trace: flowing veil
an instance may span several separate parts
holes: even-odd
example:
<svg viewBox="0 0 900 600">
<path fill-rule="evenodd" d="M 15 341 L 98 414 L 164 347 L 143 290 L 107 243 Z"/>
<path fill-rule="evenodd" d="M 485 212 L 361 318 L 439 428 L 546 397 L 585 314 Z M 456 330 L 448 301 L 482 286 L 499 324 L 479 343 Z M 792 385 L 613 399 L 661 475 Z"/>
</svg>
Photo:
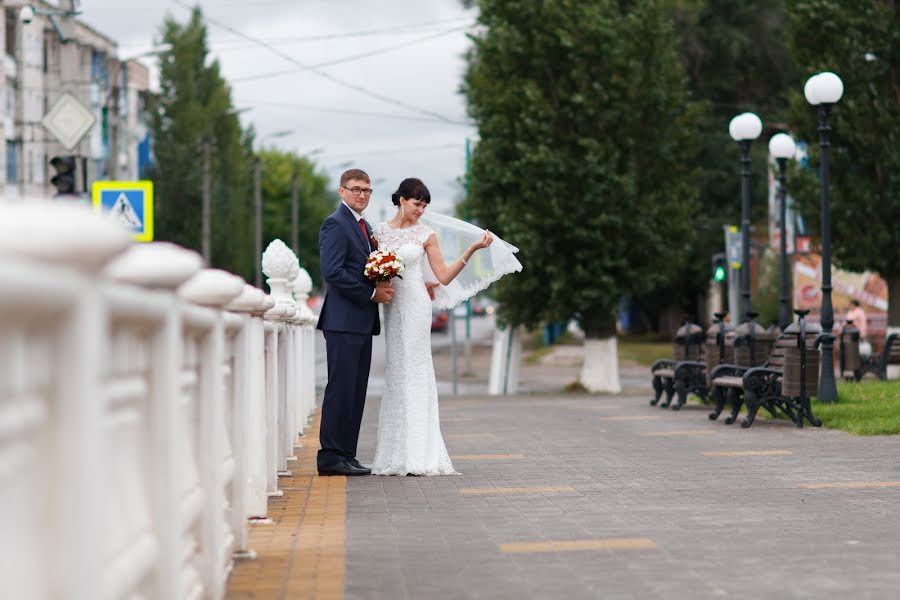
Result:
<svg viewBox="0 0 900 600">
<path fill-rule="evenodd" d="M 519 249 L 496 236 L 493 243 L 486 249 L 480 250 L 473 255 L 461 272 L 448 286 L 439 285 L 434 289 L 435 295 L 434 305 L 442 309 L 450 309 L 485 289 L 504 275 L 522 270 L 522 265 L 514 255 Z M 420 220 L 435 232 L 444 258 L 449 263 L 458 259 L 472 243 L 481 239 L 485 230 L 459 219 L 436 213 L 426 213 Z M 426 259 L 423 263 L 424 274 L 426 282 L 438 283 Z"/>
</svg>

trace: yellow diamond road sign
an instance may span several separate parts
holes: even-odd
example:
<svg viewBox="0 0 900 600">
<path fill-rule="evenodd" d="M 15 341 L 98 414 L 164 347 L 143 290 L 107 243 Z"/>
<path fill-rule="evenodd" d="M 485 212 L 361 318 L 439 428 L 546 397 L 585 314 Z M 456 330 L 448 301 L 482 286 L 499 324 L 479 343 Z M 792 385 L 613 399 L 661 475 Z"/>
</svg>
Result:
<svg viewBox="0 0 900 600">
<path fill-rule="evenodd" d="M 65 93 L 49 112 L 44 117 L 41 122 L 46 129 L 59 140 L 66 149 L 72 150 L 90 129 L 96 120 L 89 110 L 70 94 Z"/>
<path fill-rule="evenodd" d="M 109 215 L 119 222 L 134 235 L 134 239 L 138 241 L 153 241 L 153 185 L 151 181 L 95 181 L 92 186 L 92 198 L 95 209 Z"/>
</svg>

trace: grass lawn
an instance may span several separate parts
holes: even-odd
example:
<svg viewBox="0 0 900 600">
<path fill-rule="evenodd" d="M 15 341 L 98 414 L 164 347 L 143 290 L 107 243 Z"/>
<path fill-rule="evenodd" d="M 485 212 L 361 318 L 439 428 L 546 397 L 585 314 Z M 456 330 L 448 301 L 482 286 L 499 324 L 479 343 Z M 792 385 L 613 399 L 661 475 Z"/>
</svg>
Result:
<svg viewBox="0 0 900 600">
<path fill-rule="evenodd" d="M 845 431 L 858 435 L 881 435 L 900 434 L 900 381 L 875 381 L 865 380 L 860 383 L 838 382 L 839 401 L 834 404 L 823 404 L 813 401 L 813 413 L 822 420 L 824 426 Z"/>
<path fill-rule="evenodd" d="M 617 339 L 618 357 L 620 361 L 632 361 L 644 366 L 650 367 L 657 360 L 663 358 L 672 359 L 673 355 L 673 350 L 672 341 L 665 342 L 653 340 L 653 341 L 639 338 L 621 337 Z"/>
</svg>

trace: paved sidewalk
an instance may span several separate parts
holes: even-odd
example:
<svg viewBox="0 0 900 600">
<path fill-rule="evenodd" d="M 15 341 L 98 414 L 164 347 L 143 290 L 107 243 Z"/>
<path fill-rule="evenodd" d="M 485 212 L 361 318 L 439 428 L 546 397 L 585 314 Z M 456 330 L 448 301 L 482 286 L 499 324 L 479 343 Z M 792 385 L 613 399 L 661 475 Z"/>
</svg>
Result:
<svg viewBox="0 0 900 600">
<path fill-rule="evenodd" d="M 900 588 L 900 465 L 900 437 L 863 438 L 821 429 L 796 430 L 790 423 L 761 421 L 749 430 L 708 421 L 705 408 L 689 405 L 679 413 L 648 406 L 646 394 L 619 396 L 475 398 L 441 400 L 442 425 L 460 477 L 369 477 L 348 479 L 345 598 L 359 598 L 839 598 L 895 598 Z M 377 401 L 370 401 L 359 452 L 364 461 L 372 455 Z"/>
<path fill-rule="evenodd" d="M 315 427 L 305 439 L 283 498 L 272 501 L 274 525 L 254 525 L 251 540 L 260 558 L 239 564 L 229 586 L 229 598 L 465 599 L 546 598 L 580 599 L 811 598 L 893 598 L 900 589 L 900 437 L 860 437 L 813 427 L 797 431 L 789 422 L 760 420 L 748 431 L 706 419 L 707 408 L 691 403 L 678 413 L 650 406 L 646 369 L 624 366 L 625 395 L 567 395 L 557 391 L 577 376 L 578 366 L 542 364 L 522 372 L 535 394 L 504 398 L 481 396 L 441 397 L 442 430 L 460 476 L 320 478 L 313 474 Z M 368 398 L 360 445 L 360 459 L 367 463 L 373 456 L 378 397 Z M 446 370 L 445 355 L 434 357 L 439 375 Z"/>
</svg>

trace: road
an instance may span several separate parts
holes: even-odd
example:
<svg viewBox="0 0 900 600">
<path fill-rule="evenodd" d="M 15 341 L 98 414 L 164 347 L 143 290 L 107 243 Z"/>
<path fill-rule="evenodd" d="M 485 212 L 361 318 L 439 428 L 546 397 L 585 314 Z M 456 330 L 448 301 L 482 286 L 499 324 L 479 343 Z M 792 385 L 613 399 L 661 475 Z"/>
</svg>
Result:
<svg viewBox="0 0 900 600">
<path fill-rule="evenodd" d="M 383 335 L 374 337 L 371 373 L 367 395 L 380 397 L 383 391 L 384 383 L 385 355 L 385 344 Z M 496 319 L 492 316 L 471 318 L 471 338 L 473 342 L 489 340 L 494 330 Z M 317 388 L 323 389 L 327 380 L 327 368 L 324 337 L 318 332 L 316 343 L 316 368 Z M 432 351 L 436 352 L 450 348 L 452 341 L 449 330 L 445 333 L 432 333 Z M 460 360 L 460 372 L 462 368 L 463 343 L 465 339 L 465 319 L 456 319 L 457 344 Z M 459 385 L 458 390 L 459 394 L 476 393 L 486 393 L 486 387 L 483 383 L 472 385 Z M 452 393 L 452 381 L 446 381 L 438 380 L 438 391 L 440 395 L 448 395 Z"/>
</svg>

